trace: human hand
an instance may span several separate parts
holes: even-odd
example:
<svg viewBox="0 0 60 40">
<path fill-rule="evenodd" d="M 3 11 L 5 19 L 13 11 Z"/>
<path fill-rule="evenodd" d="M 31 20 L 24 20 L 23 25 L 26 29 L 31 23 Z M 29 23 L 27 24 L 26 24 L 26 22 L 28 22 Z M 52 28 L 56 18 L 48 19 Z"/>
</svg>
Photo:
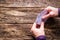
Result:
<svg viewBox="0 0 60 40">
<path fill-rule="evenodd" d="M 45 35 L 44 28 L 44 22 L 42 22 L 40 26 L 40 28 L 36 28 L 36 23 L 34 23 L 31 29 L 31 31 L 34 35 L 36 37 L 43 35 Z"/>
<path fill-rule="evenodd" d="M 58 8 L 53 7 L 49 6 L 46 8 L 45 8 L 49 13 L 41 18 L 46 19 L 52 17 L 58 16 Z"/>
</svg>

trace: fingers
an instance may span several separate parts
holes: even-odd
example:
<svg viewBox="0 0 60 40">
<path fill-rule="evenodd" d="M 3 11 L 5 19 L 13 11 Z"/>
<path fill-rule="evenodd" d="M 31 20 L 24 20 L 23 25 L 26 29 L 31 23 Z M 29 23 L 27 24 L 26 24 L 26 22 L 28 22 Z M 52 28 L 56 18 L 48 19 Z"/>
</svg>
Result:
<svg viewBox="0 0 60 40">
<path fill-rule="evenodd" d="M 50 13 L 43 16 L 42 19 L 48 19 L 48 18 L 56 16 L 57 15 L 53 13 L 55 12 L 51 11 Z"/>
<path fill-rule="evenodd" d="M 42 18 L 42 19 L 46 19 L 50 17 L 50 14 L 46 14 L 48 15 L 44 15 Z"/>
<path fill-rule="evenodd" d="M 53 10 L 55 8 L 51 6 L 48 6 L 48 7 L 44 9 L 49 10 Z"/>
<path fill-rule="evenodd" d="M 49 6 L 46 8 L 44 9 L 47 10 L 49 13 L 52 9 L 51 8 L 53 7 Z"/>
<path fill-rule="evenodd" d="M 50 14 L 52 10 L 51 8 L 53 7 L 49 6 L 46 8 L 44 9 L 47 10 L 48 13 L 42 17 L 42 19 L 46 19 L 50 17 L 52 15 Z"/>
<path fill-rule="evenodd" d="M 31 29 L 35 29 L 36 27 L 36 23 L 34 23 Z"/>
</svg>

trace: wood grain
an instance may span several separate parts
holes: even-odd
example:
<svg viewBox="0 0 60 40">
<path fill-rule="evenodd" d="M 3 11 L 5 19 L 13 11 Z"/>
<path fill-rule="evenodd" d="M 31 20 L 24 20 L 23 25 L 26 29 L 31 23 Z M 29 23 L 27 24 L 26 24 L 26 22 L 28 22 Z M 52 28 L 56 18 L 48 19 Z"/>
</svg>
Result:
<svg viewBox="0 0 60 40">
<path fill-rule="evenodd" d="M 32 33 L 31 34 L 30 30 L 33 24 L 34 23 L 37 16 L 42 10 L 48 6 L 59 7 L 60 7 L 60 0 L 0 0 L 0 40 L 34 40 Z M 47 36 L 46 40 L 60 40 L 60 18 L 59 17 L 55 17 L 57 18 L 49 19 L 47 20 L 45 24 L 45 28 L 46 38 Z"/>
<path fill-rule="evenodd" d="M 12 40 L 12 39 L 18 40 L 18 39 L 20 40 L 20 39 L 23 39 L 23 40 L 30 40 L 33 39 L 30 32 L 30 28 L 31 28 L 32 24 L 0 24 L 0 38 L 2 38 L 2 39 L 5 38 L 5 40 L 7 40 L 7 39 L 10 40 L 10 39 Z M 27 31 L 28 30 L 28 31 Z M 29 35 L 28 34 L 29 34 Z M 3 37 L 3 38 L 2 37 Z"/>
<path fill-rule="evenodd" d="M 8 40 L 12 40 L 12 39 L 18 40 L 18 39 L 21 39 L 21 40 L 33 40 L 31 32 L 30 32 L 30 30 L 32 26 L 32 24 L 0 24 L 0 38 L 2 38 L 2 39 L 4 38 L 5 39 L 7 40 L 8 39 Z M 59 33 L 60 33 L 59 31 L 60 31 L 60 27 L 57 27 L 57 26 L 59 26 L 59 25 L 55 25 L 55 27 L 52 26 L 49 26 L 49 25 L 45 25 L 49 27 L 52 27 L 52 28 L 47 28 L 45 27 L 45 33 L 46 33 L 47 40 L 53 40 L 56 39 L 57 40 L 60 39 L 60 34 Z M 55 27 L 57 27 L 56 29 Z M 4 37 L 2 38 L 2 37 Z M 59 28 L 59 29 L 58 28 Z M 48 32 L 49 32 L 49 33 Z"/>
<path fill-rule="evenodd" d="M 0 6 L 5 7 L 41 7 L 42 6 L 42 8 L 45 4 L 46 7 L 45 3 L 42 2 L 44 1 L 38 0 L 12 0 L 14 1 L 10 0 L 6 1 L 8 0 L 1 0 L 0 3 L 3 3 L 1 4 L 0 5 Z M 43 5 L 41 5 L 42 3 Z"/>
</svg>

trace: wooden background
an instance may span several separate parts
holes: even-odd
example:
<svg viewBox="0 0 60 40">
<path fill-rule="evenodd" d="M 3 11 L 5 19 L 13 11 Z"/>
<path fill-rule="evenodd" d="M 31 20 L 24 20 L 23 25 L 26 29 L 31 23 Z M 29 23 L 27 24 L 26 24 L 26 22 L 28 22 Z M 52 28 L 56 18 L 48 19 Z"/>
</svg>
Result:
<svg viewBox="0 0 60 40">
<path fill-rule="evenodd" d="M 58 7 L 59 9 L 60 5 L 60 0 L 0 0 L 0 40 L 34 40 L 34 37 L 33 39 L 32 35 L 30 31 L 30 27 L 31 29 L 32 25 L 34 22 L 36 18 L 38 13 L 42 11 L 42 10 L 48 6 Z M 47 40 L 60 40 L 60 18 L 58 17 L 56 18 L 55 18 L 48 20 L 47 21 L 45 25 L 45 31 L 47 38 Z"/>
</svg>

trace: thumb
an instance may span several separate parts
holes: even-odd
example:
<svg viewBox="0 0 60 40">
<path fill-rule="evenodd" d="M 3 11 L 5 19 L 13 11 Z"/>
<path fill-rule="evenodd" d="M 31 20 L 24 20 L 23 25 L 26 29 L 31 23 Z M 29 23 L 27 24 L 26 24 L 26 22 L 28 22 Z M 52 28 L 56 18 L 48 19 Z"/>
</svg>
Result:
<svg viewBox="0 0 60 40">
<path fill-rule="evenodd" d="M 44 27 L 44 22 L 41 22 L 40 30 L 41 29 L 45 28 Z"/>
<path fill-rule="evenodd" d="M 47 8 L 44 9 L 47 10 L 47 14 L 42 17 L 42 19 L 46 19 L 50 17 L 51 10 L 48 6 Z"/>
</svg>

